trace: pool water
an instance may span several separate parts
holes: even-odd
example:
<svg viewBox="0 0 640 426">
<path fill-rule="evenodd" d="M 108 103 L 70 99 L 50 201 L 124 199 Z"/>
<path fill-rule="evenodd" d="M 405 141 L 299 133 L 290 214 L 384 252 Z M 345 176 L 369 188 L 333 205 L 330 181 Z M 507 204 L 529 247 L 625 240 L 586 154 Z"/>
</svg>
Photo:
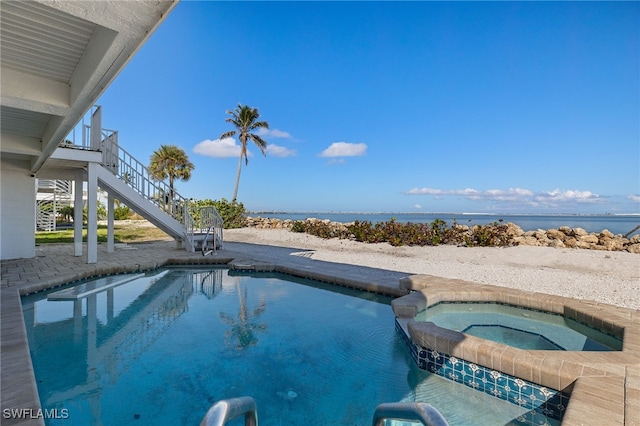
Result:
<svg viewBox="0 0 640 426">
<path fill-rule="evenodd" d="M 454 330 L 485 339 L 494 341 L 522 349 L 533 350 L 601 351 L 622 351 L 622 340 L 560 315 L 497 303 L 455 302 L 443 302 L 430 307 L 414 318 L 419 321 L 430 321 L 441 327 Z"/>
<path fill-rule="evenodd" d="M 23 310 L 42 409 L 68 409 L 68 419 L 48 419 L 46 424 L 83 425 L 155 425 L 198 424 L 212 403 L 217 400 L 248 395 L 256 399 L 260 425 L 370 425 L 376 406 L 385 401 L 425 401 L 435 406 L 452 425 L 559 424 L 553 420 L 531 422 L 525 409 L 417 368 L 401 336 L 396 332 L 389 298 L 278 274 L 245 274 L 223 269 L 199 268 L 172 268 L 150 272 L 126 282 L 112 279 L 87 291 L 54 291 L 23 297 Z"/>
</svg>

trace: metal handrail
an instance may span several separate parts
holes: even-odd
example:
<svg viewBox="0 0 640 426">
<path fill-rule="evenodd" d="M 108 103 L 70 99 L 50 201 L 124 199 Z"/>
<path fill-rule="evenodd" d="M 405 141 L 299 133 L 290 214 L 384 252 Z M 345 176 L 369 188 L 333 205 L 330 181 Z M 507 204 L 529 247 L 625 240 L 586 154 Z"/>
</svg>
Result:
<svg viewBox="0 0 640 426">
<path fill-rule="evenodd" d="M 200 227 L 198 230 L 199 233 L 205 232 L 205 236 L 202 243 L 202 255 L 207 255 L 215 252 L 217 248 L 222 248 L 223 234 L 223 220 L 217 210 L 214 206 L 206 206 L 200 208 Z M 213 230 L 213 245 L 212 250 L 207 250 L 206 243 L 208 238 Z"/>
<path fill-rule="evenodd" d="M 215 252 L 216 251 L 216 247 L 215 234 L 214 237 L 213 246 L 211 250 L 210 250 L 206 247 L 206 243 L 208 238 L 210 234 L 211 228 L 208 228 L 203 240 L 202 245 L 202 255 L 205 256 Z"/>
<path fill-rule="evenodd" d="M 446 420 L 436 408 L 427 403 L 421 402 L 396 402 L 394 403 L 385 403 L 378 405 L 375 411 L 372 424 L 374 426 L 383 426 L 386 420 L 420 421 L 424 426 L 449 426 Z"/>
<path fill-rule="evenodd" d="M 254 398 L 247 396 L 235 398 L 218 401 L 212 405 L 201 422 L 200 426 L 224 426 L 228 421 L 240 416 L 244 415 L 245 419 L 245 426 L 258 426 L 257 412 L 257 408 Z"/>
</svg>

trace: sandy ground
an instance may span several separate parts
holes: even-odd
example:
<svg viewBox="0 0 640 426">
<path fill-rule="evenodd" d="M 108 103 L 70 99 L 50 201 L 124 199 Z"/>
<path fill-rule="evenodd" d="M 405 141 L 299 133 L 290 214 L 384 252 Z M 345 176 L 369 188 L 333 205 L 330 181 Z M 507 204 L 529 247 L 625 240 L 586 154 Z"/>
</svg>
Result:
<svg viewBox="0 0 640 426">
<path fill-rule="evenodd" d="M 294 248 L 308 251 L 305 256 L 317 260 L 373 267 L 415 274 L 427 274 L 501 286 L 596 301 L 640 310 L 640 255 L 624 252 L 609 252 L 592 250 L 521 246 L 504 248 L 484 247 L 471 248 L 451 246 L 421 247 L 394 247 L 388 244 L 369 244 L 337 239 L 326 240 L 303 233 L 295 233 L 285 230 L 244 228 L 224 231 L 224 241 Z"/>
</svg>

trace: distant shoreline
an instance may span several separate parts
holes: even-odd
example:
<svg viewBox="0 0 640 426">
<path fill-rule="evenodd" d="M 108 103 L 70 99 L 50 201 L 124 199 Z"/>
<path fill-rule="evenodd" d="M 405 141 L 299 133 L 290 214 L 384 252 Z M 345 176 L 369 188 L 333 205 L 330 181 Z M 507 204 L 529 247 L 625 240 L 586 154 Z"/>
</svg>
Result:
<svg viewBox="0 0 640 426">
<path fill-rule="evenodd" d="M 581 217 L 624 217 L 628 216 L 633 217 L 640 217 L 640 213 L 493 213 L 471 212 L 394 212 L 382 211 L 378 212 L 344 211 L 248 211 L 248 215 L 263 215 L 267 214 L 284 215 L 302 215 L 307 214 L 334 215 L 464 215 L 487 216 L 507 216 L 511 217 L 515 216 L 534 217 L 566 217 L 564 216 L 572 217 L 576 216 Z"/>
<path fill-rule="evenodd" d="M 389 212 L 289 212 L 263 211 L 252 211 L 247 214 L 251 217 L 267 217 L 277 219 L 304 220 L 308 218 L 327 219 L 333 222 L 347 223 L 357 221 L 368 221 L 374 223 L 387 222 L 393 219 L 403 223 L 430 223 L 436 220 L 442 220 L 448 223 L 456 222 L 460 224 L 471 225 L 484 225 L 496 222 L 511 222 L 519 226 L 525 231 L 531 231 L 541 229 L 557 229 L 563 226 L 568 226 L 572 228 L 582 228 L 589 232 L 600 232 L 606 229 L 615 234 L 625 235 L 640 224 L 640 214 L 518 214 L 474 213 L 467 212 L 457 213 L 427 213 L 423 212 L 411 213 Z"/>
</svg>

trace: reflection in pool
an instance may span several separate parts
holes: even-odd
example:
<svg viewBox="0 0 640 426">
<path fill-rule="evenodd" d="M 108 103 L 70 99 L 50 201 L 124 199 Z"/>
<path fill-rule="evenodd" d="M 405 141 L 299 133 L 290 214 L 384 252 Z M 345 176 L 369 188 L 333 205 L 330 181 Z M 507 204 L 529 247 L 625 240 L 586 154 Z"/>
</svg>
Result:
<svg viewBox="0 0 640 426">
<path fill-rule="evenodd" d="M 619 339 L 560 315 L 497 303 L 459 302 L 443 302 L 430 307 L 416 316 L 416 321 L 430 321 L 441 327 L 458 331 L 522 349 L 537 350 L 598 351 L 622 351 L 622 341 Z"/>
<path fill-rule="evenodd" d="M 530 424 L 559 423 L 542 415 L 417 368 L 401 336 L 396 332 L 389 298 L 277 274 L 244 274 L 224 269 L 200 268 L 174 268 L 150 272 L 133 280 L 107 279 L 100 283 L 65 292 L 57 289 L 23 298 L 23 308 L 42 409 L 67 409 L 70 417 L 61 421 L 50 419 L 47 424 L 159 425 L 198 424 L 214 400 L 250 395 L 257 401 L 261 425 L 370 425 L 376 405 L 386 401 L 426 401 L 436 407 L 452 425 Z M 45 299 L 56 292 L 58 301 Z"/>
</svg>

